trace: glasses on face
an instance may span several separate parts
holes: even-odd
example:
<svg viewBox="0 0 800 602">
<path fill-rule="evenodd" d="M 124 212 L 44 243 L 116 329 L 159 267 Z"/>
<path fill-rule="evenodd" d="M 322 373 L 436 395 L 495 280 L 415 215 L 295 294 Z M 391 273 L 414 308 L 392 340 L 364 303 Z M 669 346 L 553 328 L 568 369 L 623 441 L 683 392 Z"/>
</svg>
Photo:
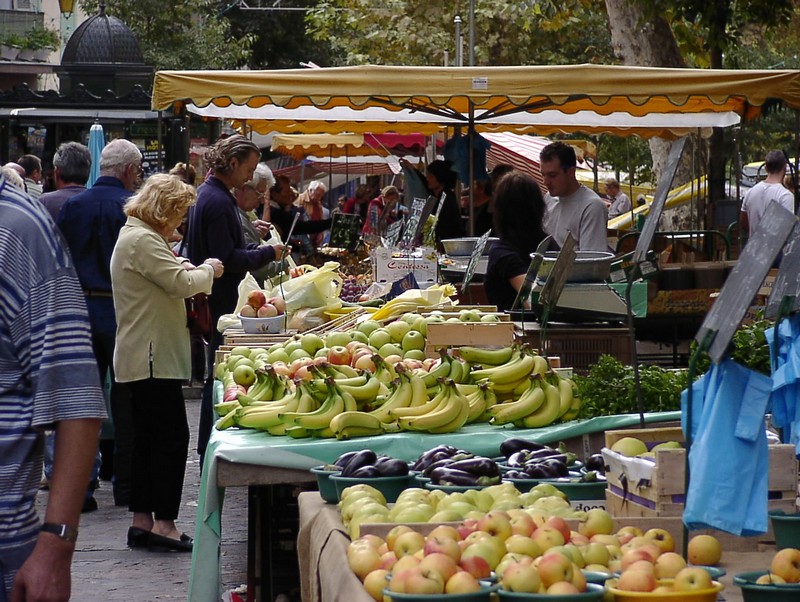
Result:
<svg viewBox="0 0 800 602">
<path fill-rule="evenodd" d="M 262 192 L 251 186 L 246 186 L 245 189 L 250 191 L 256 195 L 261 201 L 265 200 L 269 198 L 269 191 L 267 190 Z"/>
</svg>

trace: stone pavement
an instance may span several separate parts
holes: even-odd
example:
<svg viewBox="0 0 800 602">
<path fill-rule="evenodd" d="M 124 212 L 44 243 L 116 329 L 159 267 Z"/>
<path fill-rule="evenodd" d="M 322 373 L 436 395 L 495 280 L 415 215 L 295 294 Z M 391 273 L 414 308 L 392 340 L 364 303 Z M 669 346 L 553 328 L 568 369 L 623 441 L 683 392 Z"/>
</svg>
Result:
<svg viewBox="0 0 800 602">
<path fill-rule="evenodd" d="M 72 601 L 109 601 L 144 602 L 187 599 L 191 559 L 191 554 L 149 552 L 145 550 L 131 550 L 126 545 L 126 533 L 132 519 L 126 507 L 114 507 L 110 482 L 102 482 L 96 494 L 99 510 L 81 516 L 80 533 L 73 561 Z M 246 582 L 247 513 L 247 488 L 232 488 L 226 490 L 222 521 L 224 531 L 221 550 L 223 591 L 237 587 Z M 181 510 L 177 523 L 179 528 L 193 537 L 196 517 L 200 478 L 199 458 L 195 451 L 200 402 L 196 397 L 200 389 L 185 389 L 187 412 L 191 435 Z M 38 503 L 46 504 L 47 492 L 41 490 Z"/>
</svg>

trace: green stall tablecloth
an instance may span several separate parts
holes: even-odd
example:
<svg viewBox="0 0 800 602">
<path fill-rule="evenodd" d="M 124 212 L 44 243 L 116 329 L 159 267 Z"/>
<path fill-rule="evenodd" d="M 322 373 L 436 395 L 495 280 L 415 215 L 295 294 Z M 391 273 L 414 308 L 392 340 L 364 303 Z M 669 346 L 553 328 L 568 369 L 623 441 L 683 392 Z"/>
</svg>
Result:
<svg viewBox="0 0 800 602">
<path fill-rule="evenodd" d="M 195 602 L 217 602 L 221 594 L 220 563 L 221 515 L 225 489 L 216 486 L 219 459 L 238 463 L 294 469 L 307 469 L 325 462 L 330 462 L 346 451 L 369 448 L 377 453 L 412 461 L 430 447 L 444 443 L 468 450 L 476 454 L 491 457 L 499 455 L 499 446 L 503 440 L 514 437 L 529 438 L 545 444 L 584 435 L 639 424 L 639 414 L 628 414 L 562 423 L 539 429 L 526 429 L 495 427 L 485 424 L 467 426 L 456 433 L 441 435 L 418 433 L 395 433 L 343 441 L 327 439 L 292 439 L 288 437 L 274 437 L 262 432 L 235 429 L 213 431 L 206 454 L 200 488 L 189 589 L 189 600 Z M 645 413 L 645 421 L 649 423 L 680 420 L 680 412 Z M 221 397 L 221 383 L 217 383 L 216 397 Z"/>
</svg>

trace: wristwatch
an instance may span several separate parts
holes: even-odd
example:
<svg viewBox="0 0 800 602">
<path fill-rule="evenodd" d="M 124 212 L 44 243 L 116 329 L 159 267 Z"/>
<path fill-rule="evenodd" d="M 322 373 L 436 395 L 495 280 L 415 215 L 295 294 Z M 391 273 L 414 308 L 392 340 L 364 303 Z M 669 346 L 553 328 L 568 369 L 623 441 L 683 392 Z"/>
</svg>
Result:
<svg viewBox="0 0 800 602">
<path fill-rule="evenodd" d="M 55 535 L 66 541 L 74 543 L 77 539 L 78 535 L 78 529 L 65 524 L 47 523 L 43 523 L 39 531 L 50 533 Z"/>
</svg>

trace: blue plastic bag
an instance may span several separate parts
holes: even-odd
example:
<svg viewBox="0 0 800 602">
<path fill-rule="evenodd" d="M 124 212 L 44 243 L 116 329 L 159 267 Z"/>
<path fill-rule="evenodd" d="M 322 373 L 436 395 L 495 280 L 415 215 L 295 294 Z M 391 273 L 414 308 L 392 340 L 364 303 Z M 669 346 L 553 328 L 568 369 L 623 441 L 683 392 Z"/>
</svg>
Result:
<svg viewBox="0 0 800 602">
<path fill-rule="evenodd" d="M 743 536 L 765 533 L 768 527 L 767 505 L 769 460 L 764 418 L 772 389 L 772 379 L 742 366 L 729 359 L 713 367 L 693 384 L 692 413 L 692 444 L 689 453 L 690 478 L 683 520 L 690 530 L 712 528 Z M 688 390 L 682 392 L 682 420 L 684 432 L 688 432 L 687 416 Z"/>
<path fill-rule="evenodd" d="M 800 406 L 797 402 L 800 391 L 800 346 L 798 342 L 800 335 L 800 315 L 795 314 L 790 317 L 781 321 L 778 330 L 778 352 L 776 358 L 774 346 L 775 328 L 768 329 L 765 333 L 770 350 L 773 385 L 773 391 L 771 401 L 772 423 L 783 431 L 783 436 L 782 440 L 795 445 L 798 454 L 800 454 Z"/>
</svg>

